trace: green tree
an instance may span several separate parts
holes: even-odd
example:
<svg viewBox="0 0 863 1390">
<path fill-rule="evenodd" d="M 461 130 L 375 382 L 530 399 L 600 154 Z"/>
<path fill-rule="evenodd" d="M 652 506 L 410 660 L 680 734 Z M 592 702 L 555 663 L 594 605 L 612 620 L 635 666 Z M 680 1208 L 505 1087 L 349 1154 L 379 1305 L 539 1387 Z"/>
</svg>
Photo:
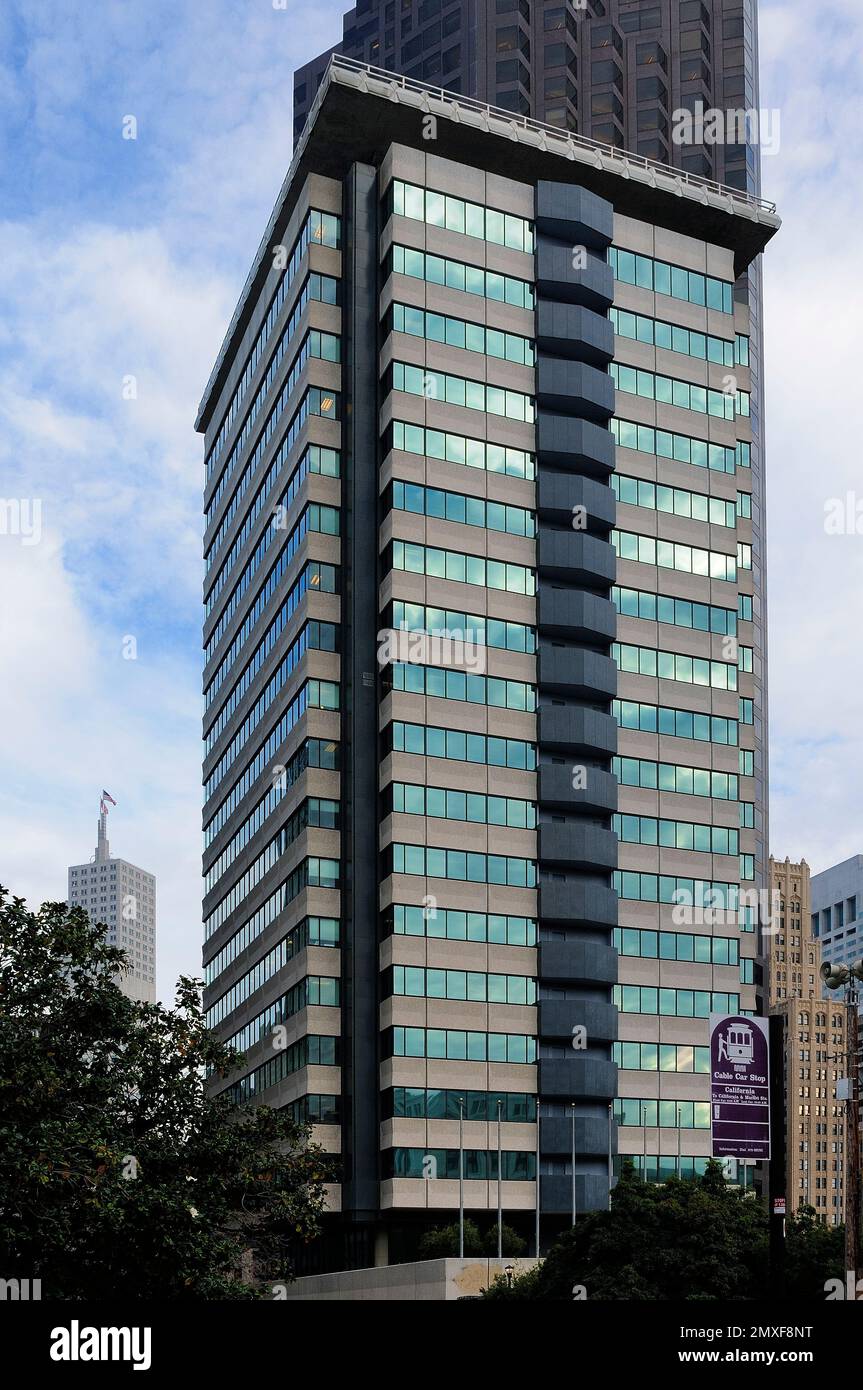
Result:
<svg viewBox="0 0 863 1390">
<path fill-rule="evenodd" d="M 523 1255 L 527 1248 L 527 1241 L 523 1238 L 511 1227 L 504 1222 L 502 1226 L 502 1249 L 504 1257 L 513 1257 Z M 496 1257 L 498 1248 L 498 1233 L 496 1223 L 485 1232 L 483 1239 L 483 1251 L 486 1256 Z"/>
<path fill-rule="evenodd" d="M 720 1164 L 711 1161 L 704 1175 L 695 1179 L 671 1179 L 661 1185 L 646 1183 L 637 1176 L 631 1163 L 625 1163 L 613 1194 L 611 1211 L 592 1212 L 580 1217 L 574 1229 L 561 1235 L 536 1275 L 516 1280 L 510 1292 L 498 1282 L 486 1296 L 572 1301 L 581 1287 L 589 1300 L 702 1300 L 747 1299 L 762 1295 L 766 1284 L 768 1243 L 766 1214 L 757 1202 L 726 1182 Z"/>
<path fill-rule="evenodd" d="M 824 1286 L 828 1279 L 838 1279 L 845 1283 L 844 1225 L 830 1226 L 818 1221 L 814 1207 L 803 1205 L 786 1222 L 786 1253 L 785 1290 L 788 1298 L 809 1301 L 824 1298 Z"/>
<path fill-rule="evenodd" d="M 174 1009 L 132 1002 L 116 987 L 115 976 L 126 960 L 82 909 L 50 902 L 34 913 L 0 887 L 0 1273 L 9 1278 L 40 1278 L 43 1298 L 94 1300 L 113 1297 L 176 1299 L 273 1297 L 269 1284 L 292 1278 L 288 1246 L 314 1238 L 323 1201 L 326 1156 L 286 1113 L 261 1106 L 238 1106 L 229 1095 L 209 1096 L 204 1079 L 209 1072 L 227 1077 L 241 1059 L 205 1028 L 198 981 L 180 979 Z M 255 1279 L 248 1281 L 250 1251 Z"/>
<path fill-rule="evenodd" d="M 424 1233 L 419 1242 L 418 1250 L 420 1259 L 430 1259 L 457 1256 L 459 1247 L 459 1224 L 455 1222 L 441 1228 L 436 1228 Z M 466 1217 L 464 1225 L 464 1250 L 466 1256 L 496 1256 L 498 1245 L 496 1223 L 488 1228 L 483 1235 L 475 1222 Z M 518 1256 L 523 1254 L 528 1243 L 504 1222 L 502 1228 L 502 1244 L 504 1256 Z"/>
<path fill-rule="evenodd" d="M 455 1222 L 444 1227 L 435 1228 L 424 1233 L 420 1239 L 418 1249 L 420 1259 L 432 1259 L 458 1256 L 459 1246 L 459 1223 Z M 464 1222 L 464 1251 L 466 1256 L 481 1256 L 483 1252 L 483 1242 L 479 1227 L 467 1217 Z"/>
</svg>

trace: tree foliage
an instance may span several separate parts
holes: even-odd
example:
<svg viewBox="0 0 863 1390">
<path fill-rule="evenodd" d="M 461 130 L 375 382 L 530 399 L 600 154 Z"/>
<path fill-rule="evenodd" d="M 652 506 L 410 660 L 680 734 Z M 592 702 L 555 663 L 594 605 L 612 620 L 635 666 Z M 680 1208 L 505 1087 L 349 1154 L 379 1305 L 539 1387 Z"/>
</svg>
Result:
<svg viewBox="0 0 863 1390">
<path fill-rule="evenodd" d="M 704 1175 L 693 1179 L 672 1178 L 660 1185 L 643 1182 L 629 1162 L 623 1164 L 620 1180 L 613 1192 L 611 1210 L 586 1213 L 574 1228 L 561 1236 L 538 1269 L 516 1279 L 511 1291 L 498 1279 L 485 1297 L 564 1301 L 576 1299 L 646 1301 L 757 1300 L 769 1296 L 769 1230 L 767 1213 L 759 1201 L 726 1181 L 720 1164 L 711 1160 Z M 843 1228 L 820 1225 L 809 1208 L 787 1223 L 785 1296 L 790 1300 L 823 1300 L 825 1280 L 842 1275 Z"/>
<path fill-rule="evenodd" d="M 282 1282 L 291 1278 L 288 1244 L 314 1238 L 323 1201 L 326 1156 L 285 1112 L 237 1104 L 228 1095 L 209 1096 L 205 1079 L 210 1072 L 226 1077 L 241 1060 L 205 1027 L 198 981 L 179 979 L 174 1008 L 130 1002 L 114 982 L 126 960 L 81 908 L 50 902 L 34 913 L 0 887 L 0 1272 L 6 1277 L 42 1279 L 42 1298 L 93 1300 L 118 1296 L 137 1298 L 250 1298 L 273 1295 L 262 1282 Z M 248 1281 L 249 1251 L 253 1252 L 255 1284 Z"/>
<path fill-rule="evenodd" d="M 424 1233 L 419 1242 L 419 1258 L 430 1259 L 459 1256 L 459 1223 L 455 1222 L 444 1227 L 436 1228 Z M 493 1224 L 483 1234 L 473 1220 L 466 1218 L 464 1224 L 464 1251 L 466 1256 L 493 1257 L 497 1255 L 498 1244 L 497 1225 Z M 504 1222 L 502 1228 L 502 1246 L 504 1256 L 521 1256 L 527 1248 L 527 1242 Z"/>
</svg>

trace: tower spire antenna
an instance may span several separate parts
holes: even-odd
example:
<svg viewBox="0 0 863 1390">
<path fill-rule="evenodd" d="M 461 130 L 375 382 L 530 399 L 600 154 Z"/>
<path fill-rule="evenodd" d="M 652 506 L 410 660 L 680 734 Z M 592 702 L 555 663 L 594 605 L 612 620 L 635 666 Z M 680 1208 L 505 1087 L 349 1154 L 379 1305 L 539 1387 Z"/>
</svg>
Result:
<svg viewBox="0 0 863 1390">
<path fill-rule="evenodd" d="M 106 862 L 110 857 L 110 851 L 107 833 L 108 802 L 116 807 L 116 802 L 109 792 L 103 789 L 100 798 L 100 812 L 98 824 L 96 856 L 96 862 Z"/>
</svg>

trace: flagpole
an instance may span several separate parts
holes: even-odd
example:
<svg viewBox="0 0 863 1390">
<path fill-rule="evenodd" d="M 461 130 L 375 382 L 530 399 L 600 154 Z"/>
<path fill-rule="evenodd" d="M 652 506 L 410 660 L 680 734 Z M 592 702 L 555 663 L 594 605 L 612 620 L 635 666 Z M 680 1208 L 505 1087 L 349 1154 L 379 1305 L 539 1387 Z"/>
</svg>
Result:
<svg viewBox="0 0 863 1390">
<path fill-rule="evenodd" d="M 502 1155 L 501 1132 L 502 1101 L 498 1097 L 497 1104 L 497 1129 L 498 1163 L 497 1183 L 498 1211 L 497 1215 L 498 1259 L 501 1260 L 503 1255 L 502 1246 Z"/>
<path fill-rule="evenodd" d="M 464 1097 L 458 1097 L 459 1111 L 459 1258 L 464 1259 L 464 1160 L 463 1137 L 464 1103 Z"/>
<path fill-rule="evenodd" d="M 608 1209 L 611 1210 L 611 1199 L 613 1175 L 612 1141 L 613 1131 L 613 1105 L 610 1101 L 608 1105 Z M 646 1131 L 645 1133 L 645 1151 L 646 1149 Z"/>
<path fill-rule="evenodd" d="M 571 1182 L 571 1216 L 573 1229 L 576 1224 L 577 1205 L 576 1190 L 576 1105 L 574 1100 L 571 1104 L 571 1165 L 572 1169 Z"/>
<path fill-rule="evenodd" d="M 541 1191 L 540 1166 L 540 1098 L 538 1093 L 536 1099 L 536 1151 L 535 1156 L 536 1176 L 535 1242 L 535 1252 L 538 1260 L 540 1255 L 540 1213 Z"/>
</svg>

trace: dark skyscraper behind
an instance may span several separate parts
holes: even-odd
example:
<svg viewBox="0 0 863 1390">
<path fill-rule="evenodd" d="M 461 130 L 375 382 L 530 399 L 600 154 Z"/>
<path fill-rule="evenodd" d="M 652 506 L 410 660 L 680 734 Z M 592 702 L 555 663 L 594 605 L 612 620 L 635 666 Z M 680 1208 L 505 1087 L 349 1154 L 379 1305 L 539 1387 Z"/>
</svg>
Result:
<svg viewBox="0 0 863 1390">
<path fill-rule="evenodd" d="M 761 192 L 759 149 L 755 143 L 674 143 L 674 113 L 687 110 L 757 111 L 759 106 L 757 22 L 757 0 L 582 0 L 577 5 L 535 0 L 365 0 L 344 15 L 342 41 L 297 70 L 294 81 L 294 135 L 298 138 L 330 57 L 335 52 L 571 131 L 755 195 Z M 749 304 L 751 331 L 753 645 L 755 760 L 755 864 L 758 887 L 768 887 L 766 558 L 760 259 L 736 285 L 735 298 Z"/>
</svg>

